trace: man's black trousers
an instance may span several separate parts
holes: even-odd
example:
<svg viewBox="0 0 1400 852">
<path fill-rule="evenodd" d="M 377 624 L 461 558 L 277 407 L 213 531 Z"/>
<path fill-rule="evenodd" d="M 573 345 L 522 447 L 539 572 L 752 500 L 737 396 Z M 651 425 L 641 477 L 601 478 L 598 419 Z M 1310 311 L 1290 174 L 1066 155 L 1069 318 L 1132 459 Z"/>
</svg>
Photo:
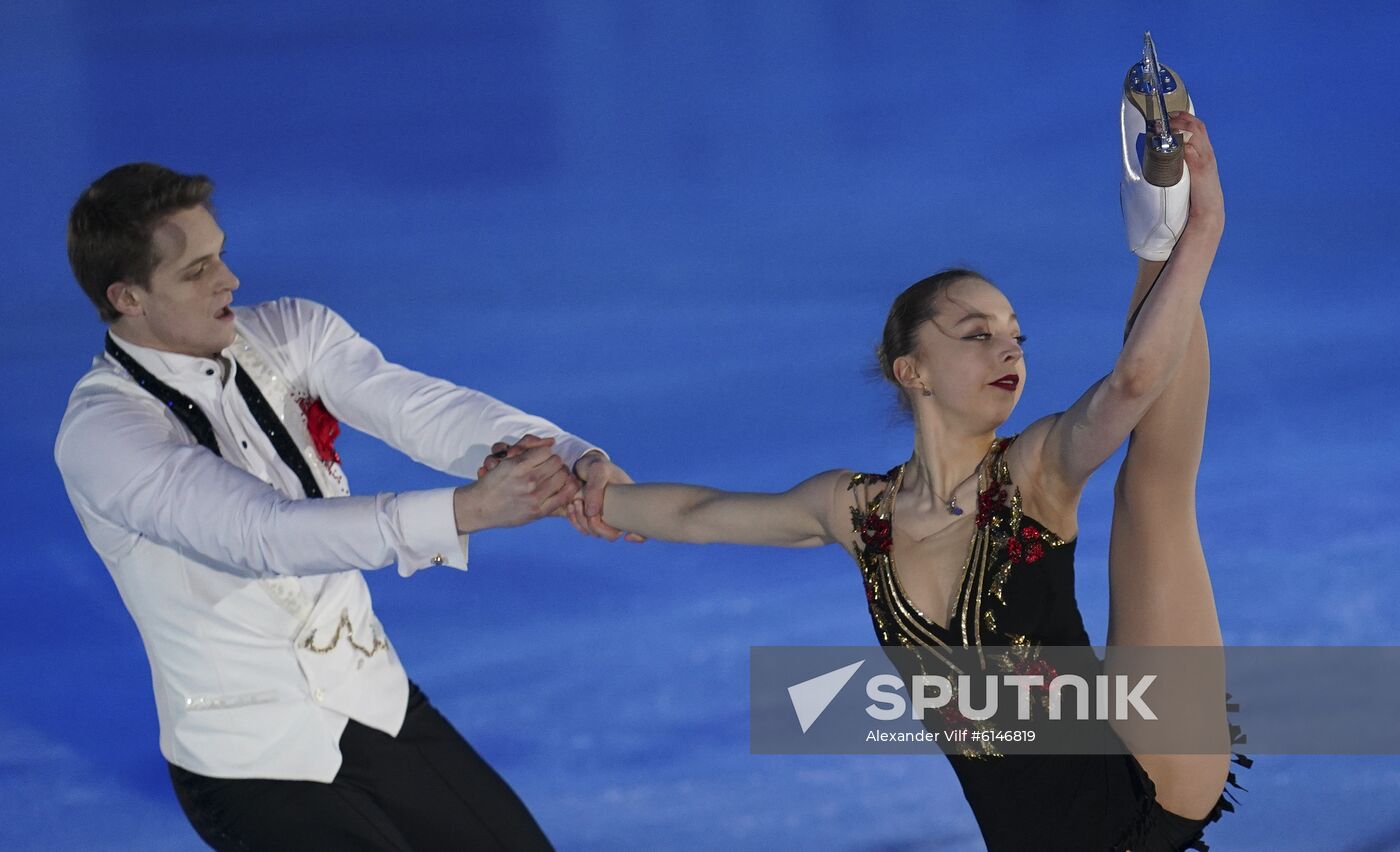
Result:
<svg viewBox="0 0 1400 852">
<path fill-rule="evenodd" d="M 391 850 L 395 852 L 428 852 L 436 850 L 550 850 L 549 842 L 521 800 L 433 706 L 411 681 L 406 717 L 399 735 L 395 738 L 351 720 L 340 738 L 343 765 L 331 783 L 250 779 L 215 779 L 169 765 L 178 801 L 201 839 L 220 852 Z"/>
</svg>

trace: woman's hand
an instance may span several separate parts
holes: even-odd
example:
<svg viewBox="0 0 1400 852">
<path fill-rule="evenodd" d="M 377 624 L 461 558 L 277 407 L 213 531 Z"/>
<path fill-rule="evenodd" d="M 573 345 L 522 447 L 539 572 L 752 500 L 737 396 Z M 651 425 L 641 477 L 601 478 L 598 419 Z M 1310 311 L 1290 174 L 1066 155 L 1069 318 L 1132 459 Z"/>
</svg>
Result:
<svg viewBox="0 0 1400 852">
<path fill-rule="evenodd" d="M 584 483 L 580 494 L 565 507 L 567 518 L 581 533 L 614 541 L 625 533 L 606 523 L 602 517 L 606 490 L 610 484 L 627 485 L 634 483 L 629 475 L 610 461 L 601 452 L 589 451 L 575 465 L 575 475 Z M 635 543 L 643 542 L 645 537 L 627 532 L 626 540 Z"/>
<path fill-rule="evenodd" d="M 1215 154 L 1204 123 L 1196 116 L 1184 112 L 1171 115 L 1171 125 L 1183 132 L 1185 139 L 1185 162 L 1190 171 L 1190 211 L 1187 228 L 1199 222 L 1201 227 L 1223 228 L 1224 218 L 1224 203 Z"/>
</svg>

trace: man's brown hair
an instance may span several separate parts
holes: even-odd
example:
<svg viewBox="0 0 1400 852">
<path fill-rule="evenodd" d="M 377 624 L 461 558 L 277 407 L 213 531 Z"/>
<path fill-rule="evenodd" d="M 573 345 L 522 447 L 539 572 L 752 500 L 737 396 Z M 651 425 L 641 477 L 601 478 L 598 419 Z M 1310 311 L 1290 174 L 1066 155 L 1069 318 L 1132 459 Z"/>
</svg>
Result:
<svg viewBox="0 0 1400 852">
<path fill-rule="evenodd" d="M 160 261 L 151 236 L 162 220 L 178 211 L 198 206 L 209 208 L 214 184 L 205 175 L 185 175 L 154 163 L 131 163 L 112 169 L 86 189 L 72 208 L 68 223 L 67 248 L 70 265 L 81 288 L 97 308 L 101 321 L 109 324 L 121 316 L 108 299 L 107 290 L 112 283 L 123 281 L 144 287 L 149 284 L 150 275 Z"/>
</svg>

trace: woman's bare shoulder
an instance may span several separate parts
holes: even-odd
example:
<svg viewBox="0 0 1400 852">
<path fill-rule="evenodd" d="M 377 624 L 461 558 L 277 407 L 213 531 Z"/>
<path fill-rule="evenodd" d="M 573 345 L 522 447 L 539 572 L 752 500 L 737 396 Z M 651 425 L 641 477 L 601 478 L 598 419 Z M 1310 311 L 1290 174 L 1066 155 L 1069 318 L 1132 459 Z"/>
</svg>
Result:
<svg viewBox="0 0 1400 852">
<path fill-rule="evenodd" d="M 1005 459 L 1010 469 L 1013 479 L 1019 485 L 1025 480 L 1038 478 L 1042 467 L 1042 455 L 1045 449 L 1048 435 L 1060 416 L 1059 412 L 1039 418 L 1019 433 L 1005 452 Z"/>
<path fill-rule="evenodd" d="M 828 527 L 834 539 L 849 552 L 853 552 L 858 523 L 877 506 L 890 485 L 891 479 L 887 474 L 860 472 L 849 469 L 838 469 L 819 476 L 830 476 L 831 493 Z"/>
</svg>

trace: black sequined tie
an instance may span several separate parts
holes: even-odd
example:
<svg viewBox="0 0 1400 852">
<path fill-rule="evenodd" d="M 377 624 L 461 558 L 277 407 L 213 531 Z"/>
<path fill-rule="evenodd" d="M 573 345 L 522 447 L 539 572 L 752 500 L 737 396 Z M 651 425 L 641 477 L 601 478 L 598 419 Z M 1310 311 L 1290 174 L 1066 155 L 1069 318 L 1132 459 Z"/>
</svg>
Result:
<svg viewBox="0 0 1400 852">
<path fill-rule="evenodd" d="M 235 370 L 235 383 L 257 425 L 270 440 L 280 459 L 295 473 L 307 498 L 321 498 L 322 494 L 309 466 L 282 422 L 261 393 L 253 379 L 241 367 Z M 200 445 L 221 457 L 214 431 L 208 417 L 193 400 L 158 379 L 115 343 L 109 333 L 105 341 L 105 349 L 132 377 L 139 385 L 167 406 L 191 432 Z"/>
</svg>

